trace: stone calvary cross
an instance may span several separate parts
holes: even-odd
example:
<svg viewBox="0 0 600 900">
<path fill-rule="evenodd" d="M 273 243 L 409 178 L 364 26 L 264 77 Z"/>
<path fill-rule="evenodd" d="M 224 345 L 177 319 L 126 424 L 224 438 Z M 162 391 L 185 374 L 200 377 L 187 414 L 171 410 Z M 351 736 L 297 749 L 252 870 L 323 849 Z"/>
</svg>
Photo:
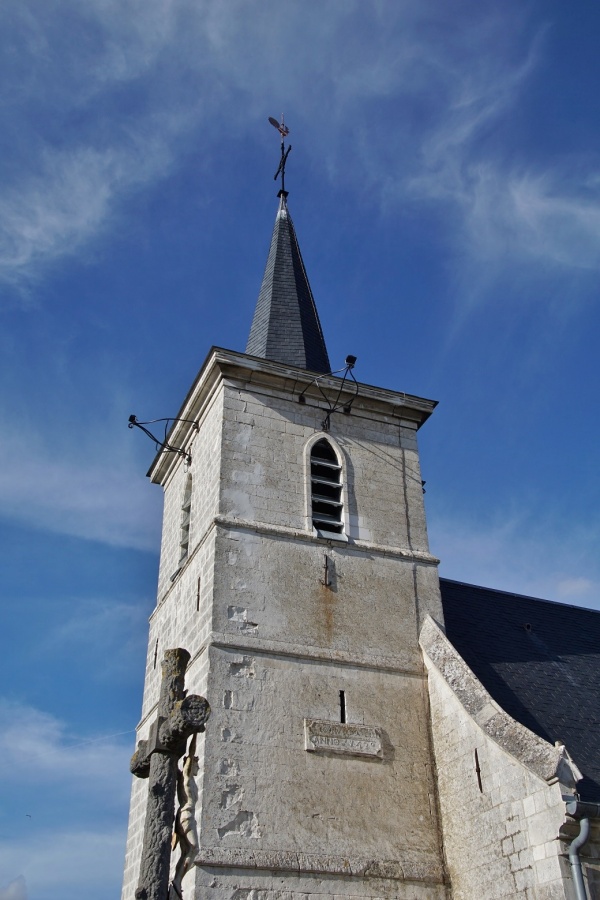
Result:
<svg viewBox="0 0 600 900">
<path fill-rule="evenodd" d="M 187 740 L 193 734 L 204 731 L 204 726 L 210 714 L 210 704 L 201 696 L 187 695 L 184 686 L 186 669 L 191 656 L 185 649 L 167 649 L 162 664 L 162 676 L 157 717 L 151 727 L 148 739 L 140 741 L 131 761 L 130 770 L 136 777 L 149 778 L 149 784 L 139 881 L 135 896 L 136 900 L 168 900 L 172 830 L 175 816 L 175 800 L 179 758 L 185 753 Z"/>
</svg>

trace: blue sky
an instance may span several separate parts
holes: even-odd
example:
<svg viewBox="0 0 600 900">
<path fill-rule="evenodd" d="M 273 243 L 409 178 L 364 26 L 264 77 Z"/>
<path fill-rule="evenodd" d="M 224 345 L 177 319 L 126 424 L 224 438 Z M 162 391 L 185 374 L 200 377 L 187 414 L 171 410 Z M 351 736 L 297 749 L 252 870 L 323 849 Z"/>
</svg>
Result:
<svg viewBox="0 0 600 900">
<path fill-rule="evenodd" d="M 161 513 L 161 491 L 144 477 L 154 451 L 141 433 L 127 430 L 127 417 L 174 416 L 211 344 L 244 350 L 275 219 L 278 137 L 266 120 L 285 111 L 293 147 L 288 166 L 289 201 L 334 368 L 353 352 L 358 380 L 439 400 L 441 405 L 419 434 L 431 544 L 447 577 L 600 608 L 597 337 L 599 328 L 600 215 L 598 6 L 590 3 L 399 0 L 85 0 L 5 0 L 0 11 L 0 317 L 0 547 L 3 594 L 0 715 L 0 900 L 102 900 L 119 892 L 129 789 L 128 761 L 140 708 L 147 619 L 154 602 Z"/>
</svg>

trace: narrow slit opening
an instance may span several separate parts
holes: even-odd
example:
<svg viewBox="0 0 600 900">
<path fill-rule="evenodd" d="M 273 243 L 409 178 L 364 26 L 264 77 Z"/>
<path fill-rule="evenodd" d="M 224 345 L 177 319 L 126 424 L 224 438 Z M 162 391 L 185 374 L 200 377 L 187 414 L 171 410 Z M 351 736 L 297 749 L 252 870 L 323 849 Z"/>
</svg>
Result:
<svg viewBox="0 0 600 900">
<path fill-rule="evenodd" d="M 345 725 L 346 722 L 346 699 L 344 690 L 339 690 L 340 714 L 340 722 Z"/>
<path fill-rule="evenodd" d="M 479 762 L 478 752 L 476 747 L 474 751 L 474 756 L 475 770 L 478 786 L 480 793 L 483 793 L 482 781 L 481 774 L 481 770 Z"/>
</svg>

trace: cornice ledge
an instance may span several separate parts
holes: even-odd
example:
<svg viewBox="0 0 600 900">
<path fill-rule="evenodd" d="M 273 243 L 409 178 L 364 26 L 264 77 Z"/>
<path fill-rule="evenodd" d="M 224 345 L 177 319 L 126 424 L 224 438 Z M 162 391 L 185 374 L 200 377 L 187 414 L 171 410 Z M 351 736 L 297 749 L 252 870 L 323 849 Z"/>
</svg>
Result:
<svg viewBox="0 0 600 900">
<path fill-rule="evenodd" d="M 313 646 L 266 639 L 255 636 L 217 632 L 212 632 L 209 636 L 207 644 L 216 648 L 235 651 L 310 660 L 362 668 L 371 668 L 414 677 L 423 677 L 423 671 L 418 653 L 412 658 L 390 657 L 366 653 L 359 656 L 350 652 Z"/>
<path fill-rule="evenodd" d="M 177 415 L 176 420 L 190 420 L 198 422 L 213 391 L 222 380 L 231 378 L 249 384 L 276 385 L 277 389 L 294 395 L 309 388 L 306 392 L 307 398 L 319 393 L 310 387 L 319 373 L 213 346 L 209 351 Z M 418 428 L 427 420 L 437 405 L 437 401 L 370 385 L 359 383 L 361 401 L 379 404 L 393 411 L 394 415 L 401 419 L 413 420 Z M 177 456 L 158 452 L 147 474 L 154 483 L 163 483 L 178 460 Z M 167 436 L 168 442 L 177 447 L 183 447 L 189 438 L 194 426 L 184 421 L 175 421 Z M 337 392 L 341 385 L 341 379 L 332 375 L 319 375 L 320 383 Z M 353 396 L 353 389 L 349 387 L 341 394 Z"/>
<path fill-rule="evenodd" d="M 401 558 L 410 561 L 435 566 L 439 565 L 439 560 L 428 552 L 388 546 L 360 540 L 337 541 L 318 538 L 311 532 L 290 527 L 250 521 L 234 517 L 220 515 L 215 517 L 214 523 L 219 526 L 230 529 L 235 529 L 299 540 L 312 543 L 329 544 L 333 547 L 337 546 L 341 549 L 364 551 L 386 556 Z"/>
<path fill-rule="evenodd" d="M 567 788 L 573 789 L 582 776 L 563 745 L 553 746 L 516 721 L 501 708 L 486 690 L 431 616 L 427 615 L 424 622 L 419 641 L 428 670 L 435 669 L 450 688 L 467 713 L 486 735 L 506 752 L 537 776 L 549 784 L 559 782 Z"/>
<path fill-rule="evenodd" d="M 405 853 L 399 860 L 378 860 L 366 858 L 354 858 L 342 856 L 305 854 L 292 851 L 266 850 L 255 850 L 247 848 L 209 848 L 203 847 L 195 861 L 196 865 L 203 867 L 225 867 L 294 872 L 300 874 L 321 874 L 342 875 L 355 877 L 443 884 L 444 880 L 442 866 L 435 856 L 422 852 Z"/>
</svg>

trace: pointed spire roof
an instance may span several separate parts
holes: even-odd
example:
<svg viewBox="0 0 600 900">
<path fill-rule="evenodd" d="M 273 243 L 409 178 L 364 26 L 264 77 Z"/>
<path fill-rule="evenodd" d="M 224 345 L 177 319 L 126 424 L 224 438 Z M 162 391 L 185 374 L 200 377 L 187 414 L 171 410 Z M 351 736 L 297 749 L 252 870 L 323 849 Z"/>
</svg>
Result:
<svg viewBox="0 0 600 900">
<path fill-rule="evenodd" d="M 287 207 L 287 192 L 282 189 L 279 193 L 280 201 L 274 227 L 269 254 L 246 349 L 247 354 L 252 355 L 321 373 L 331 372 L 328 355 L 316 307 L 301 255 L 293 223 Z"/>
</svg>

